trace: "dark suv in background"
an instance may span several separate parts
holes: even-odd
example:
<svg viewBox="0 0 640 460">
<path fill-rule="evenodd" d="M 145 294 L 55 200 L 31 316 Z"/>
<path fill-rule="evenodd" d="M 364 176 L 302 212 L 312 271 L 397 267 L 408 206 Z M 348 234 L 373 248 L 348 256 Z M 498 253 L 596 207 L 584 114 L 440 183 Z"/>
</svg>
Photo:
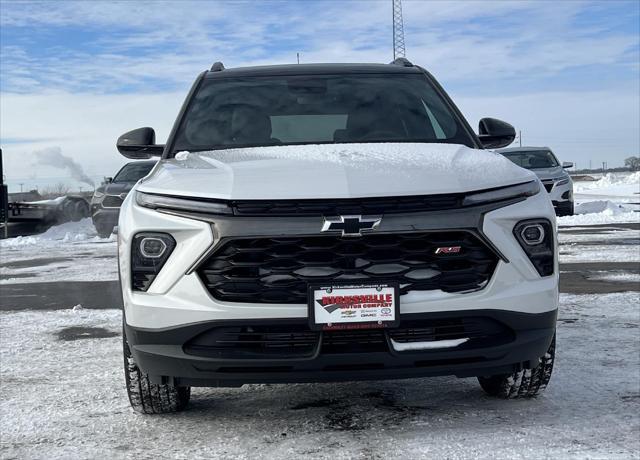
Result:
<svg viewBox="0 0 640 460">
<path fill-rule="evenodd" d="M 112 233 L 114 228 L 117 224 L 121 205 L 125 197 L 138 180 L 147 175 L 156 163 L 155 159 L 154 161 L 140 161 L 128 163 L 119 170 L 115 177 L 107 177 L 102 185 L 96 189 L 91 201 L 91 212 L 94 225 L 98 233 L 102 237 L 107 237 Z"/>
<path fill-rule="evenodd" d="M 572 162 L 560 162 L 556 156 L 549 147 L 515 147 L 495 150 L 519 166 L 530 170 L 536 174 L 544 186 L 558 216 L 570 216 L 574 214 L 575 210 L 573 192 L 573 182 L 570 175 L 566 170 L 574 166 Z"/>
</svg>

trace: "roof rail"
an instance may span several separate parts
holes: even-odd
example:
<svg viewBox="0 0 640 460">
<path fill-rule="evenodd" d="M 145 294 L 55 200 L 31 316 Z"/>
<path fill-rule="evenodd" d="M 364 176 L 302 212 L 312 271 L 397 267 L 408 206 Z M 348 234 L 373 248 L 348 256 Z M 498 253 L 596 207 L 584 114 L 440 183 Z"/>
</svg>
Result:
<svg viewBox="0 0 640 460">
<path fill-rule="evenodd" d="M 212 65 L 212 66 L 210 70 L 213 72 L 215 72 L 225 70 L 225 68 L 222 62 L 218 61 Z"/>
<path fill-rule="evenodd" d="M 399 57 L 390 63 L 392 65 L 396 65 L 406 67 L 412 67 L 414 66 L 412 62 L 411 62 L 407 59 L 403 57 Z"/>
</svg>

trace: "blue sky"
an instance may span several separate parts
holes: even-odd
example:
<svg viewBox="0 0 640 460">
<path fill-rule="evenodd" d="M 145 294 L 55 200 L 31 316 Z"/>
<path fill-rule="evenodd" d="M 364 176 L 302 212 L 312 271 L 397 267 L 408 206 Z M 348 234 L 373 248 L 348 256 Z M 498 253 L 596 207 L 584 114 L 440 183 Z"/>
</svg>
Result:
<svg viewBox="0 0 640 460">
<path fill-rule="evenodd" d="M 0 2 L 0 132 L 10 178 L 41 180 L 60 175 L 26 158 L 35 150 L 55 146 L 82 163 L 91 175 L 108 175 L 123 162 L 112 146 L 120 132 L 142 125 L 154 125 L 160 139 L 166 136 L 179 106 L 197 73 L 221 59 L 227 67 L 246 65 L 294 62 L 298 51 L 303 62 L 387 62 L 391 60 L 391 1 L 296 1 L 230 2 L 201 0 L 194 2 L 106 2 L 94 1 Z M 407 57 L 430 70 L 446 88 L 474 126 L 482 115 L 504 118 L 523 131 L 524 144 L 551 145 L 564 159 L 576 161 L 580 167 L 605 161 L 614 166 L 640 150 L 640 1 L 403 1 Z"/>
</svg>

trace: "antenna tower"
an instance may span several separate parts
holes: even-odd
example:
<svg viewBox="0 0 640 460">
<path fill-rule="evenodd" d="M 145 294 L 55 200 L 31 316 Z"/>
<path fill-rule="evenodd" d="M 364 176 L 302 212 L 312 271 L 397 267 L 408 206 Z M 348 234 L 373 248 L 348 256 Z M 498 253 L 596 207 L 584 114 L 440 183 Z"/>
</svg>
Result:
<svg viewBox="0 0 640 460">
<path fill-rule="evenodd" d="M 393 24 L 393 56 L 394 60 L 401 57 L 405 57 L 406 50 L 405 47 L 404 32 L 401 0 L 392 0 Z"/>
</svg>

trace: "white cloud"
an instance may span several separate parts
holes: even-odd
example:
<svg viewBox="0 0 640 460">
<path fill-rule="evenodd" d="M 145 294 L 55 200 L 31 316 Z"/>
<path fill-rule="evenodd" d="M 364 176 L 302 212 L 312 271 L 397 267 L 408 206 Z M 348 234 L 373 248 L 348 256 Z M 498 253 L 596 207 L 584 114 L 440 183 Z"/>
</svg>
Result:
<svg viewBox="0 0 640 460">
<path fill-rule="evenodd" d="M 13 65 L 3 67 L 4 87 L 10 91 L 41 91 L 42 87 L 32 83 L 40 80 L 45 88 L 110 92 L 133 86 L 138 89 L 151 78 L 175 85 L 191 79 L 196 72 L 208 67 L 214 60 L 223 60 L 229 66 L 294 62 L 296 52 L 300 50 L 304 62 L 351 61 L 388 62 L 391 58 L 391 11 L 389 2 L 208 2 L 193 2 L 70 2 L 11 4 L 4 8 L 0 16 L 4 25 L 54 27 L 49 33 L 67 33 L 66 27 L 75 27 L 93 32 L 105 31 L 90 43 L 100 51 L 88 51 L 83 47 L 50 50 L 47 56 L 31 56 L 15 43 L 3 48 L 3 60 Z M 431 69 L 443 80 L 461 82 L 494 81 L 511 77 L 559 75 L 566 70 L 583 66 L 628 65 L 637 73 L 638 34 L 616 31 L 614 25 L 595 21 L 587 27 L 574 25 L 578 15 L 597 9 L 597 4 L 576 1 L 545 3 L 521 1 L 404 2 L 407 52 L 414 61 Z"/>
</svg>

